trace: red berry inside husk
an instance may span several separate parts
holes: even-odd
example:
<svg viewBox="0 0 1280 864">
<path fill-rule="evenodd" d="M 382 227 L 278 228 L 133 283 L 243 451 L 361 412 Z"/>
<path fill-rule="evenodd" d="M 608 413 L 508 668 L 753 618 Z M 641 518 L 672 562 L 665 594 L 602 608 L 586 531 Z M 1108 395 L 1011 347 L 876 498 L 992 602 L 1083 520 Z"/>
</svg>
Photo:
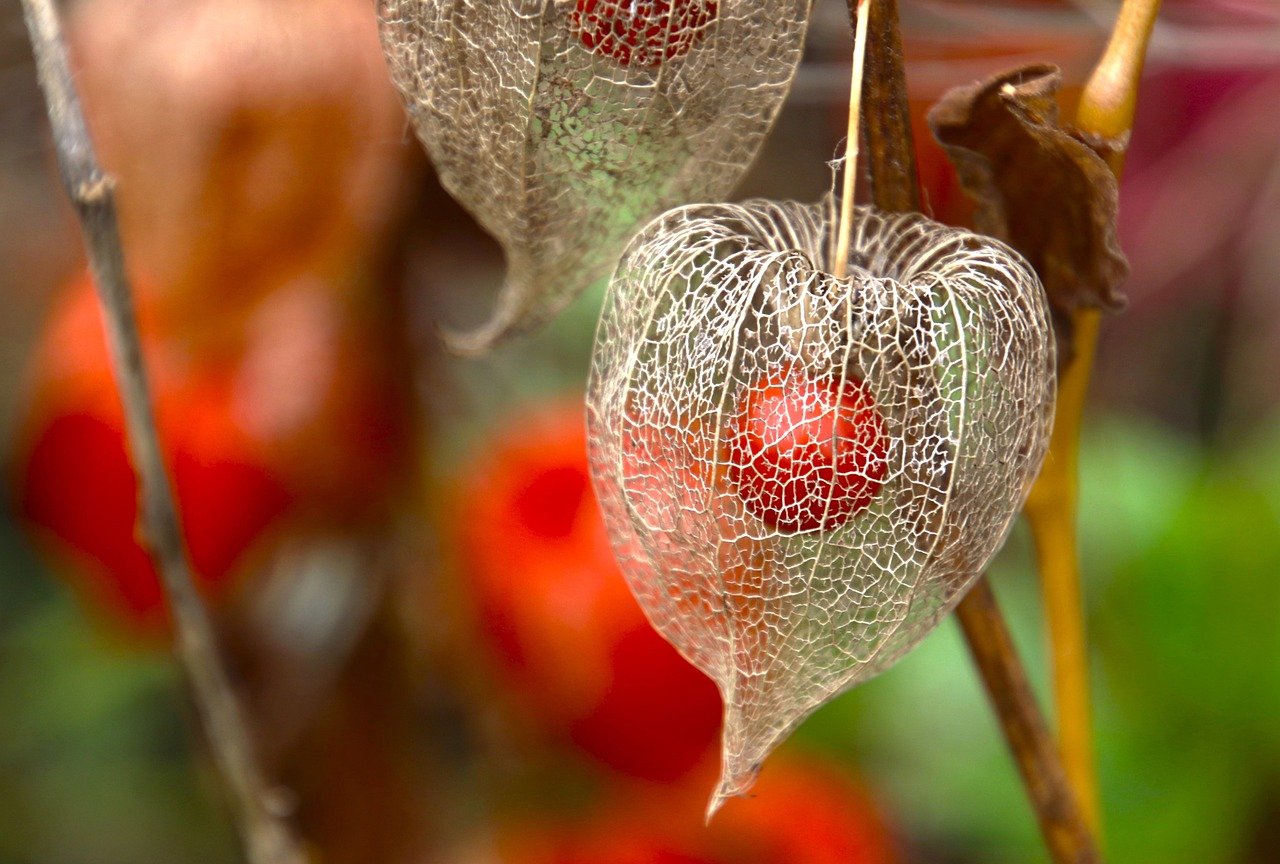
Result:
<svg viewBox="0 0 1280 864">
<path fill-rule="evenodd" d="M 649 68 L 659 67 L 663 62 L 685 55 L 703 36 L 707 27 L 717 14 L 718 6 L 716 0 L 577 0 L 571 19 L 571 26 L 584 46 L 597 55 L 611 58 L 623 66 L 636 65 Z"/>
<path fill-rule="evenodd" d="M 742 393 L 730 428 L 728 473 L 747 509 L 772 528 L 789 533 L 834 529 L 868 506 L 880 491 L 887 472 L 885 424 L 865 383 L 857 377 L 814 377 L 805 372 L 788 367 L 769 371 Z"/>
</svg>

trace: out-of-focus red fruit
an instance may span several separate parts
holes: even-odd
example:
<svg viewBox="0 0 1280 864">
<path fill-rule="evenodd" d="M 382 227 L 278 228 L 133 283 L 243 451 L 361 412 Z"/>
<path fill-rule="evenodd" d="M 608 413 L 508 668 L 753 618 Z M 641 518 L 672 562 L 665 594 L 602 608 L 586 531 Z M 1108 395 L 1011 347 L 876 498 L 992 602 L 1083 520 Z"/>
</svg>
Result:
<svg viewBox="0 0 1280 864">
<path fill-rule="evenodd" d="M 658 67 L 664 62 L 684 55 L 696 45 L 717 15 L 718 7 L 716 0 L 577 0 L 570 22 L 583 45 L 598 55 L 611 58 L 623 66 L 634 65 L 650 68 Z"/>
<path fill-rule="evenodd" d="M 162 631 L 166 618 L 162 591 L 149 557 L 136 538 L 137 486 L 124 439 L 123 417 L 95 297 L 87 284 L 80 284 L 61 304 L 38 352 L 34 374 L 35 397 L 20 434 L 17 458 L 19 511 L 48 540 L 79 588 L 89 595 L 95 608 L 107 608 L 142 631 Z M 228 589 L 235 564 L 251 543 L 290 507 L 292 494 L 266 466 L 263 453 L 230 414 L 231 381 L 225 376 L 202 376 L 193 382 L 182 368 L 188 359 L 155 339 L 146 326 L 156 404 L 197 585 L 207 597 L 216 598 Z"/>
<path fill-rule="evenodd" d="M 794 758 L 777 758 L 765 766 L 750 797 L 730 800 L 713 820 L 707 835 L 716 860 L 725 864 L 890 864 L 897 860 L 890 833 L 868 792 L 837 769 Z"/>
<path fill-rule="evenodd" d="M 97 147 L 106 167 L 117 176 L 122 229 L 132 266 L 158 286 L 156 314 L 164 322 L 181 320 L 188 329 L 208 322 L 211 308 L 224 314 L 305 270 L 327 279 L 344 278 L 378 240 L 394 212 L 403 178 L 403 115 L 385 70 L 370 5 L 360 0 L 88 0 L 78 3 L 69 29 L 79 85 Z"/>
<path fill-rule="evenodd" d="M 567 737 L 602 762 L 632 776 L 655 780 L 675 779 L 708 757 L 722 718 L 717 689 L 653 630 L 631 595 L 618 568 L 589 480 L 582 406 L 576 402 L 512 420 L 506 434 L 491 443 L 470 474 L 456 509 L 462 566 L 503 677 L 549 732 Z"/>
<path fill-rule="evenodd" d="M 884 423 L 865 384 L 855 377 L 812 377 L 802 370 L 782 369 L 772 371 L 744 390 L 732 421 L 728 443 L 729 455 L 728 473 L 747 509 L 771 527 L 789 533 L 834 529 L 868 506 L 880 490 L 887 471 Z"/>
<path fill-rule="evenodd" d="M 498 833 L 501 864 L 893 864 L 898 860 L 890 833 L 869 794 L 849 777 L 833 769 L 779 755 L 766 766 L 751 798 L 730 800 L 708 826 L 702 823 L 703 786 L 688 784 L 645 797 L 607 796 L 595 812 L 570 821 L 553 816 L 538 822 L 528 822 Z"/>
<path fill-rule="evenodd" d="M 637 819 L 634 823 L 615 818 L 595 824 L 549 825 L 527 826 L 502 838 L 499 859 L 500 864 L 722 864 L 716 859 L 698 855 L 689 849 L 680 847 L 678 838 L 668 836 Z"/>
<path fill-rule="evenodd" d="M 194 354 L 184 342 L 157 329 L 145 289 L 139 296 L 139 314 L 156 412 L 198 588 L 213 600 L 226 594 L 255 553 L 264 553 L 286 527 L 301 529 L 366 516 L 387 494 L 396 472 L 397 435 L 375 379 L 343 380 L 364 371 L 353 359 L 355 346 L 345 345 L 337 317 L 322 321 L 299 314 L 247 339 L 248 348 L 210 359 Z M 97 609 L 106 609 L 140 635 L 164 633 L 168 619 L 157 574 L 136 536 L 137 486 L 125 443 L 123 418 L 95 294 L 86 278 L 73 286 L 57 310 L 38 350 L 31 376 L 32 398 L 19 435 L 16 456 L 18 509 Z M 314 287 L 296 289 L 324 309 L 326 293 Z"/>
</svg>

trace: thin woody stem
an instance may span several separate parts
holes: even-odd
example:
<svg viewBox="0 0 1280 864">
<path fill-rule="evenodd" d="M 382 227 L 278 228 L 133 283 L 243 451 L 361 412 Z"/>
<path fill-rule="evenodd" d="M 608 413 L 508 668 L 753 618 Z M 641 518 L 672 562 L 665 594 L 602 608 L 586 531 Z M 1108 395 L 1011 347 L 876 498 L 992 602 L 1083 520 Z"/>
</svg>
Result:
<svg viewBox="0 0 1280 864">
<path fill-rule="evenodd" d="M 983 576 L 972 588 L 955 610 L 972 657 L 980 671 L 1006 740 L 1014 756 L 1039 823 L 1044 840 L 1056 864 L 1089 864 L 1102 861 L 1091 831 L 1082 818 L 1072 788 L 1068 782 L 1046 722 L 1039 708 L 988 580 Z"/>
<path fill-rule="evenodd" d="M 1082 816 L 1054 743 L 986 577 L 979 579 L 956 609 L 958 619 L 1024 783 L 1047 846 L 1056 864 L 1090 864 L 1101 860 L 1092 832 Z M 874 203 L 882 209 L 899 212 L 920 211 L 920 202 L 895 0 L 870 0 L 872 6 L 869 57 L 867 128 Z"/>
<path fill-rule="evenodd" d="M 844 161 L 841 207 L 837 227 L 837 239 L 833 275 L 838 279 L 846 278 L 851 240 L 860 133 L 861 108 L 867 36 L 868 16 L 870 0 L 859 0 L 853 13 L 855 31 L 847 125 L 846 150 Z"/>
<path fill-rule="evenodd" d="M 908 97 L 905 80 L 903 52 L 896 0 L 870 0 L 869 31 L 863 118 L 863 128 L 867 141 L 873 201 L 879 209 L 891 212 L 921 212 L 921 203 Z"/>
<path fill-rule="evenodd" d="M 1079 131 L 1100 140 L 1110 151 L 1121 154 L 1119 159 L 1110 164 L 1118 177 L 1122 169 L 1122 161 L 1135 116 L 1139 83 L 1145 63 L 1148 46 L 1162 0 L 1124 0 L 1107 47 L 1085 88 L 1078 107 L 1076 124 Z"/>
<path fill-rule="evenodd" d="M 112 179 L 98 164 L 73 82 L 58 15 L 50 0 L 21 0 L 52 129 L 62 181 L 78 215 L 100 303 L 124 411 L 127 439 L 140 490 L 140 533 L 165 586 L 175 625 L 175 652 L 188 681 L 213 757 L 231 795 L 250 864 L 303 864 L 307 859 L 280 813 L 280 796 L 272 791 L 257 764 L 244 715 L 221 662 L 211 624 L 194 586 L 173 494 L 161 450 L 119 234 Z"/>
<path fill-rule="evenodd" d="M 1078 549 L 1078 458 L 1080 430 L 1098 339 L 1100 312 L 1084 308 L 1073 314 L 1073 359 L 1060 374 L 1058 403 L 1049 454 L 1027 504 L 1026 513 L 1032 532 L 1043 589 L 1046 618 L 1050 633 L 1059 746 L 1067 773 L 1096 832 L 1100 824 L 1088 668 L 1088 653 Z M 1160 0 L 1125 0 L 1105 52 L 1086 85 L 1077 111 L 1076 128 L 1104 158 L 1117 178 L 1121 175 L 1137 104 L 1137 93 L 1149 41 L 1160 6 Z"/>
<path fill-rule="evenodd" d="M 1072 362 L 1060 373 L 1055 422 L 1049 453 L 1026 504 L 1025 513 L 1030 526 L 1041 582 L 1052 664 L 1052 686 L 1057 724 L 1058 745 L 1067 774 L 1095 831 L 1100 823 L 1093 740 L 1087 642 L 1077 538 L 1079 432 L 1098 333 L 1099 314 L 1094 309 L 1074 315 Z"/>
</svg>

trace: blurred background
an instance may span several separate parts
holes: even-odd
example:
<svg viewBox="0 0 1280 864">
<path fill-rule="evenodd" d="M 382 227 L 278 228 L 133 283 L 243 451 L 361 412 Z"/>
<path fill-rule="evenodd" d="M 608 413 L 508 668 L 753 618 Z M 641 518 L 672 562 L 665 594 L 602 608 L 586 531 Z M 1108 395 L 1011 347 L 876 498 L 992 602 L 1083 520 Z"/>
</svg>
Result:
<svg viewBox="0 0 1280 864">
<path fill-rule="evenodd" d="M 579 408 L 601 286 L 537 336 L 475 361 L 446 356 L 437 332 L 484 318 L 503 270 L 498 249 L 437 186 L 386 79 L 369 0 L 79 0 L 66 6 L 77 75 L 103 162 L 118 175 L 122 219 L 160 418 L 191 549 L 264 756 L 315 853 L 324 862 L 504 864 L 1012 864 L 1045 860 L 1030 812 L 955 625 L 949 621 L 894 669 L 823 708 L 765 767 L 756 798 L 734 802 L 705 830 L 701 810 L 714 777 L 720 704 L 712 686 L 650 631 L 618 575 L 587 482 Z M 1127 311 L 1106 323 L 1084 443 L 1082 532 L 1106 846 L 1114 862 L 1280 862 L 1280 154 L 1280 8 L 1271 0 L 1167 0 L 1147 68 L 1122 196 L 1121 237 L 1133 267 Z M 0 443 L 6 477 L 0 528 L 0 864 L 214 864 L 238 860 L 235 835 L 167 645 L 169 628 L 154 573 L 132 534 L 136 505 L 108 363 L 74 218 L 58 185 L 19 6 L 6 3 L 0 14 Z M 921 117 L 942 91 L 1026 61 L 1052 60 L 1065 69 L 1068 106 L 1104 43 L 1115 3 L 901 0 L 922 178 L 935 218 L 963 225 L 970 211 Z M 813 200 L 829 186 L 845 123 L 849 35 L 843 0 L 818 0 L 803 68 L 777 128 L 738 194 Z M 1045 695 L 1044 634 L 1027 535 L 1021 525 L 991 571 L 1029 668 Z"/>
</svg>

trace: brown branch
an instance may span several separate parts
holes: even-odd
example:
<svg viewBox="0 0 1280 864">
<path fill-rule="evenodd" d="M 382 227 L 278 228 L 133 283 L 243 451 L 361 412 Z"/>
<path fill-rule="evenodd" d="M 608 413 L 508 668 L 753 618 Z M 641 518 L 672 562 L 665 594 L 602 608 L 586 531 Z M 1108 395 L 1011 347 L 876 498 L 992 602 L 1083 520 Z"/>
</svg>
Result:
<svg viewBox="0 0 1280 864">
<path fill-rule="evenodd" d="M 1079 496 L 1077 464 L 1081 423 L 1098 339 L 1100 316 L 1098 309 L 1078 307 L 1070 311 L 1072 352 L 1060 375 L 1058 404 L 1048 460 L 1032 491 L 1027 510 L 1044 587 L 1046 614 L 1050 627 L 1060 747 L 1067 772 L 1095 826 L 1100 822 L 1088 674 L 1088 658 L 1077 535 Z M 1151 35 L 1161 5 L 1160 0 L 1124 0 L 1103 56 L 1093 71 L 1081 97 L 1076 118 L 1077 130 L 1106 162 L 1117 182 L 1121 176 L 1136 110 L 1139 85 Z"/>
<path fill-rule="evenodd" d="M 870 0 L 854 0 L 856 7 L 854 13 L 854 25 L 855 33 L 847 123 L 846 148 L 843 164 L 843 180 L 839 214 L 836 226 L 835 254 L 831 272 L 837 280 L 844 280 L 847 275 L 853 223 L 855 184 L 858 173 L 858 158 L 862 112 L 861 105 L 864 83 L 865 53 L 868 32 Z"/>
<path fill-rule="evenodd" d="M 280 812 L 279 797 L 268 785 L 256 762 L 244 715 L 220 660 L 212 627 L 193 583 L 172 489 L 162 455 L 120 239 L 114 197 L 114 181 L 97 162 L 73 80 L 57 13 L 50 0 L 21 0 L 50 121 L 62 180 L 79 217 L 91 269 L 101 305 L 124 412 L 129 449 L 137 476 L 140 499 L 140 533 L 165 586 L 175 625 L 175 653 L 184 671 L 211 750 L 235 806 L 248 859 L 254 864 L 301 864 L 307 860 Z"/>
<path fill-rule="evenodd" d="M 1083 820 L 1045 720 L 1040 711 L 988 581 L 982 577 L 955 610 L 972 656 L 981 673 L 1007 742 L 1015 758 L 1053 860 L 1062 864 L 1084 864 L 1101 861 L 1091 832 Z"/>
<path fill-rule="evenodd" d="M 1058 396 L 1048 456 L 1027 500 L 1024 512 L 1030 527 L 1042 588 L 1044 612 L 1050 639 L 1053 700 L 1056 710 L 1058 744 L 1066 773 L 1094 830 L 1098 830 L 1101 822 L 1093 740 L 1092 704 L 1089 679 L 1087 635 L 1077 533 L 1079 493 L 1078 464 L 1080 430 L 1099 329 L 1099 310 L 1084 308 L 1070 312 L 1071 359 L 1059 374 Z"/>
<path fill-rule="evenodd" d="M 908 98 L 903 70 L 903 54 L 896 0 L 871 0 L 863 114 L 863 126 L 871 169 L 873 201 L 879 209 L 894 212 L 917 212 L 921 209 L 915 153 L 912 137 Z M 848 0 L 851 16 L 856 12 L 857 0 Z"/>
<path fill-rule="evenodd" d="M 1049 730 L 986 577 L 980 578 L 955 610 L 1037 816 L 1045 842 L 1056 864 L 1090 864 L 1101 860 L 1092 834 L 1082 816 Z M 919 213 L 920 201 L 896 0 L 872 0 L 864 113 L 874 204 L 882 210 Z M 849 0 L 851 15 L 858 0 Z"/>
</svg>

